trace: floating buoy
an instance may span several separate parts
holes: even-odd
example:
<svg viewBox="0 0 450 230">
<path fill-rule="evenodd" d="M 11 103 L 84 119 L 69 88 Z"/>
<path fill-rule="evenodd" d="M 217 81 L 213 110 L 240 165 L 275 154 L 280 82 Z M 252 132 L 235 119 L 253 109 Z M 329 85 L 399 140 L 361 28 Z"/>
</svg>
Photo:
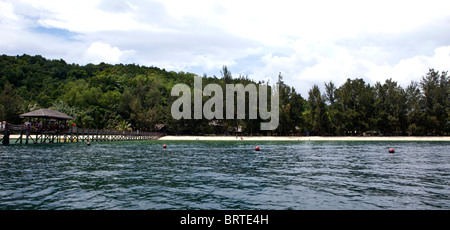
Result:
<svg viewBox="0 0 450 230">
<path fill-rule="evenodd" d="M 390 148 L 389 151 L 389 153 L 395 153 L 395 150 L 392 148 Z"/>
<path fill-rule="evenodd" d="M 167 145 L 164 144 L 163 147 L 164 149 L 167 148 Z"/>
<path fill-rule="evenodd" d="M 255 149 L 255 151 L 260 151 L 260 147 L 258 146 L 256 146 Z"/>
<path fill-rule="evenodd" d="M 92 144 L 89 142 L 87 142 L 87 146 L 90 146 Z"/>
</svg>

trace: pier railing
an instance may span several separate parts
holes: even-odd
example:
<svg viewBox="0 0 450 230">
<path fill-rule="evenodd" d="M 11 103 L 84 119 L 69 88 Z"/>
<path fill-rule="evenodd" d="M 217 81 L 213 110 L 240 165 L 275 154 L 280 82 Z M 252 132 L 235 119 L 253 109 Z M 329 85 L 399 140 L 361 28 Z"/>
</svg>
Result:
<svg viewBox="0 0 450 230">
<path fill-rule="evenodd" d="M 38 128 L 21 125 L 12 125 L 8 124 L 6 127 L 0 126 L 0 133 L 7 135 L 14 134 L 18 134 L 19 136 L 14 143 L 26 144 L 31 143 L 56 143 L 101 141 L 120 141 L 143 140 L 155 140 L 166 134 L 159 132 L 145 132 L 137 130 L 124 131 L 120 130 L 97 129 L 72 127 L 68 129 L 57 127 L 42 127 Z"/>
</svg>

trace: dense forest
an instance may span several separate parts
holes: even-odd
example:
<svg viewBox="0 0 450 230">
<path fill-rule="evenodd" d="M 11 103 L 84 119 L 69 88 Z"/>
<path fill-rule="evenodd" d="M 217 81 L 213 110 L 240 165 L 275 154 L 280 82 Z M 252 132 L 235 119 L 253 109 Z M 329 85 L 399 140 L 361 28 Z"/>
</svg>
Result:
<svg viewBox="0 0 450 230">
<path fill-rule="evenodd" d="M 131 64 L 127 65 L 89 64 L 82 66 L 75 64 L 68 64 L 63 60 L 48 60 L 41 56 L 13 56 L 1 55 L 0 60 L 0 120 L 15 124 L 20 124 L 19 115 L 39 108 L 51 108 L 67 114 L 75 118 L 71 123 L 88 128 L 98 128 L 128 130 L 161 131 L 173 134 L 201 134 L 284 135 L 450 135 L 450 82 L 446 72 L 441 72 L 431 69 L 421 77 L 420 82 L 411 82 L 405 89 L 391 79 L 371 85 L 358 78 L 349 80 L 337 87 L 332 81 L 324 83 L 324 93 L 317 84 L 310 90 L 306 98 L 284 83 L 282 74 L 278 75 L 279 93 L 279 127 L 273 131 L 260 131 L 261 119 L 233 119 L 228 120 L 186 119 L 176 120 L 171 117 L 171 105 L 178 98 L 170 95 L 174 84 L 183 83 L 193 87 L 194 74 L 190 73 L 169 71 L 155 67 L 148 67 Z M 245 76 L 233 77 L 229 69 L 224 65 L 220 76 L 202 76 L 203 86 L 212 83 L 220 84 L 223 88 L 227 84 L 269 84 L 265 82 L 256 82 Z"/>
</svg>

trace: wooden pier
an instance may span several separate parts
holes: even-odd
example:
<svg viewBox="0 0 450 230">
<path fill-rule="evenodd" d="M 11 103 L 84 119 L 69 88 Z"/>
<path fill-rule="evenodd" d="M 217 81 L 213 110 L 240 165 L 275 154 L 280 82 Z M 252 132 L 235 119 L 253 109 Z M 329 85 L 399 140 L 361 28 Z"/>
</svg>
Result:
<svg viewBox="0 0 450 230">
<path fill-rule="evenodd" d="M 4 145 L 10 145 L 10 136 L 14 134 L 19 136 L 15 142 L 21 144 L 28 144 L 32 143 L 36 144 L 41 143 L 62 143 L 104 141 L 121 141 L 144 140 L 155 140 L 164 135 L 164 133 L 154 132 L 126 131 L 117 130 L 93 129 L 78 128 L 74 123 L 72 127 L 68 127 L 68 120 L 73 120 L 74 118 L 55 110 L 47 109 L 39 109 L 18 116 L 23 119 L 29 119 L 22 125 L 14 125 L 3 123 L 0 127 L 0 134 L 3 134 L 0 140 Z M 35 125 L 29 121 L 36 121 Z"/>
<path fill-rule="evenodd" d="M 69 131 L 61 130 L 40 130 L 28 129 L 20 125 L 10 125 L 9 129 L 7 130 L 0 128 L 0 132 L 3 136 L 0 141 L 3 141 L 4 135 L 18 135 L 18 137 L 14 143 L 25 144 L 52 143 L 61 143 L 84 142 L 93 142 L 116 141 L 127 141 L 150 140 L 155 140 L 165 135 L 164 133 L 154 132 L 124 131 L 115 130 L 95 129 L 73 128 Z"/>
</svg>

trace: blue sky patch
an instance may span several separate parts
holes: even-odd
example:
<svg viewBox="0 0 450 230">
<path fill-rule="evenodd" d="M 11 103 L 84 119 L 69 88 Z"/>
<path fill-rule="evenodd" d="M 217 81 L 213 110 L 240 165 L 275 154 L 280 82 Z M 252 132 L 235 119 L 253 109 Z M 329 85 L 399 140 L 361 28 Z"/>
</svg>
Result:
<svg viewBox="0 0 450 230">
<path fill-rule="evenodd" d="M 33 32 L 39 33 L 42 34 L 46 34 L 61 38 L 68 40 L 77 40 L 73 38 L 77 35 L 79 34 L 72 32 L 68 30 L 56 28 L 48 28 L 40 26 L 37 27 L 33 28 Z"/>
</svg>

